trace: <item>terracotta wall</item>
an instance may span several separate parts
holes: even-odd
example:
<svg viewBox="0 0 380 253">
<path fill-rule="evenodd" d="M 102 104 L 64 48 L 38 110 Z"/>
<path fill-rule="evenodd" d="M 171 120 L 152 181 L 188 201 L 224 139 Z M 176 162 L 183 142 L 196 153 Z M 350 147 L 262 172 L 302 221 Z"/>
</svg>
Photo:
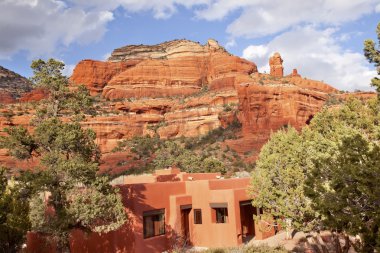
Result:
<svg viewBox="0 0 380 253">
<path fill-rule="evenodd" d="M 71 232 L 71 249 L 72 253 L 99 252 L 109 253 L 118 252 L 162 252 L 169 249 L 171 245 L 178 243 L 181 236 L 181 207 L 192 208 L 189 214 L 189 229 L 190 241 L 194 246 L 217 247 L 229 247 L 236 246 L 242 243 L 241 219 L 239 202 L 249 200 L 246 189 L 250 179 L 212 179 L 212 180 L 178 181 L 160 182 L 125 185 L 120 186 L 124 204 L 128 213 L 128 222 L 119 230 L 105 234 L 87 233 L 77 230 Z M 143 212 L 157 209 L 165 209 L 165 224 L 166 234 L 144 239 L 143 232 Z M 212 218 L 212 204 L 216 203 L 226 205 L 228 209 L 228 223 L 215 223 Z M 35 234 L 28 234 L 28 252 L 54 252 L 54 247 L 50 246 L 41 251 L 39 246 L 43 244 L 43 237 Z M 202 209 L 202 224 L 194 224 L 194 209 Z M 271 233 L 265 234 L 255 228 L 257 240 L 271 235 Z M 202 175 L 193 175 L 198 178 Z M 215 178 L 215 174 L 210 177 Z"/>
</svg>

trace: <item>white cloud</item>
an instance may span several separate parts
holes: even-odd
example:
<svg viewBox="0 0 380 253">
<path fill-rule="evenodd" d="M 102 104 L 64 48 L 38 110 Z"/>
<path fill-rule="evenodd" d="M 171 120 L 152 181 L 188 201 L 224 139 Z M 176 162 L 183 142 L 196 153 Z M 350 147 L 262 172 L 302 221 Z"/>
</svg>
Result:
<svg viewBox="0 0 380 253">
<path fill-rule="evenodd" d="M 236 14 L 226 29 L 228 36 L 227 49 L 236 46 L 238 37 L 255 38 L 271 35 L 278 36 L 266 45 L 253 45 L 244 50 L 244 55 L 258 63 L 259 70 L 267 71 L 267 58 L 274 50 L 282 52 L 285 60 L 285 67 L 289 70 L 294 67 L 299 68 L 300 72 L 312 78 L 324 80 L 343 89 L 368 88 L 367 84 L 369 79 L 373 74 L 361 53 L 345 51 L 338 43 L 349 39 L 350 34 L 336 36 L 335 32 L 342 23 L 355 20 L 367 14 L 380 11 L 379 0 L 316 0 L 312 1 L 298 0 L 185 0 L 68 0 L 0 0 L 0 59 L 9 58 L 17 52 L 26 51 L 31 57 L 59 55 L 59 50 L 74 43 L 85 44 L 100 40 L 107 31 L 107 24 L 114 19 L 113 12 L 120 6 L 126 14 L 142 12 L 149 12 L 157 19 L 169 18 L 176 13 L 179 6 L 191 9 L 197 18 L 210 21 L 223 19 L 232 13 Z M 322 30 L 316 27 L 336 27 Z"/>
<path fill-rule="evenodd" d="M 234 39 L 230 39 L 230 41 L 229 39 L 225 45 L 225 48 L 228 49 L 230 49 L 236 46 L 237 44 L 236 45 L 236 40 Z"/>
<path fill-rule="evenodd" d="M 243 53 L 244 57 L 250 59 L 261 58 L 267 55 L 268 51 L 268 47 L 264 45 L 260 45 L 256 46 L 255 45 L 251 45 L 244 49 Z"/>
<path fill-rule="evenodd" d="M 62 74 L 68 77 L 70 77 L 71 76 L 76 65 L 72 64 L 67 64 L 66 66 L 65 64 L 64 70 L 63 68 Z"/>
<path fill-rule="evenodd" d="M 57 0 L 36 0 L 32 1 L 26 0 L 6 0 L 0 2 L 0 29 L 1 33 L 0 40 L 0 58 L 8 58 L 19 51 L 24 50 L 28 52 L 31 57 L 47 55 L 54 53 L 59 46 L 68 46 L 75 42 L 84 44 L 99 40 L 103 36 L 106 31 L 106 24 L 113 19 L 113 14 L 109 11 L 85 11 L 79 8 L 73 7 L 69 7 L 64 2 Z"/>
<path fill-rule="evenodd" d="M 126 11 L 134 13 L 145 11 L 151 11 L 154 17 L 158 19 L 165 19 L 171 17 L 177 10 L 177 6 L 183 6 L 187 8 L 190 8 L 197 5 L 205 5 L 210 4 L 211 0 L 188 0 L 184 1 L 178 0 L 110 0 L 106 1 L 102 0 L 94 0 L 90 1 L 86 0 L 68 0 L 73 4 L 87 8 L 102 10 L 113 10 L 120 6 L 124 8 Z"/>
<path fill-rule="evenodd" d="M 276 51 L 280 52 L 284 61 L 285 73 L 290 73 L 293 68 L 297 68 L 299 72 L 302 76 L 317 80 L 322 80 L 341 90 L 353 90 L 357 89 L 364 90 L 371 90 L 370 83 L 370 79 L 376 75 L 376 71 L 369 65 L 362 53 L 353 52 L 346 50 L 339 45 L 339 36 L 336 36 L 337 30 L 329 28 L 322 30 L 313 26 L 297 27 L 276 37 L 266 45 L 252 45 L 246 48 L 243 52 L 243 57 L 253 61 L 258 65 L 260 71 L 268 70 L 268 60 L 270 55 Z"/>
<path fill-rule="evenodd" d="M 16 53 L 23 50 L 28 52 L 30 57 L 44 56 L 53 54 L 63 46 L 65 47 L 69 46 L 73 43 L 86 44 L 100 40 L 107 30 L 107 23 L 114 19 L 113 12 L 116 8 L 121 7 L 125 10 L 126 14 L 147 11 L 151 12 L 154 17 L 158 19 L 163 19 L 171 17 L 177 10 L 178 5 L 190 8 L 196 5 L 200 5 L 209 4 L 211 0 L 190 0 L 186 1 L 176 0 L 90 0 L 0 0 L 0 59 L 8 59 Z"/>
<path fill-rule="evenodd" d="M 214 1 L 205 8 L 196 11 L 196 17 L 207 20 L 219 20 L 224 18 L 231 13 L 237 10 L 241 10 L 241 14 L 227 27 L 227 31 L 231 36 L 238 37 L 242 36 L 250 38 L 255 38 L 278 33 L 297 25 L 308 24 L 340 25 L 341 23 L 355 20 L 378 9 L 379 0 L 352 0 L 348 1 L 340 0 L 316 0 L 312 1 L 298 0 L 236 0 L 232 1 L 228 0 L 218 0 Z"/>
</svg>

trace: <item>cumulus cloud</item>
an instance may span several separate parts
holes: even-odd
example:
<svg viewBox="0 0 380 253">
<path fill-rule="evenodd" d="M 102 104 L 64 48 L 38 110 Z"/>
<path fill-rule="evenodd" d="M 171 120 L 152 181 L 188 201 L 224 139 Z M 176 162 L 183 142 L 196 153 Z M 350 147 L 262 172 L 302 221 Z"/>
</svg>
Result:
<svg viewBox="0 0 380 253">
<path fill-rule="evenodd" d="M 30 56 L 39 56 L 52 53 L 56 50 L 58 46 L 67 46 L 74 42 L 86 44 L 100 39 L 106 31 L 106 24 L 113 19 L 113 14 L 109 11 L 85 11 L 82 9 L 74 7 L 68 7 L 64 2 L 56 0 L 5 0 L 0 2 L 0 29 L 1 33 L 0 40 L 0 58 L 8 58 L 19 51 L 24 50 L 29 52 Z"/>
<path fill-rule="evenodd" d="M 190 8 L 196 5 L 202 5 L 209 4 L 211 0 L 189 0 L 187 1 L 175 0 L 90 0 L 3 0 L 0 3 L 0 59 L 7 59 L 19 51 L 27 51 L 31 57 L 50 55 L 62 46 L 66 47 L 73 43 L 85 44 L 100 40 L 107 30 L 107 24 L 114 19 L 113 12 L 116 8 L 121 7 L 128 13 L 133 13 L 147 11 L 151 12 L 154 17 L 158 19 L 163 19 L 171 17 L 177 10 L 178 5 Z"/>
<path fill-rule="evenodd" d="M 219 20 L 224 18 L 231 13 L 237 10 L 241 10 L 241 14 L 227 27 L 227 32 L 231 35 L 237 37 L 242 36 L 250 38 L 255 38 L 278 33 L 297 25 L 306 24 L 314 24 L 339 25 L 344 22 L 356 20 L 366 14 L 373 12 L 378 9 L 378 0 L 352 0 L 348 1 L 336 0 L 316 0 L 312 1 L 296 0 L 273 0 L 269 1 L 265 0 L 219 0 L 213 2 L 206 7 L 196 11 L 197 18 L 208 20 Z"/>
<path fill-rule="evenodd" d="M 110 0 L 106 1 L 102 0 L 94 0 L 90 1 L 86 0 L 68 0 L 73 4 L 87 8 L 94 9 L 102 10 L 106 9 L 108 10 L 112 10 L 120 6 L 125 10 L 129 12 L 135 13 L 145 11 L 152 11 L 154 18 L 161 19 L 165 19 L 171 17 L 177 10 L 177 6 L 183 6 L 187 8 L 190 8 L 197 5 L 209 5 L 211 2 L 211 0 L 185 0 L 187 1 L 179 0 Z"/>
<path fill-rule="evenodd" d="M 340 36 L 336 34 L 339 30 L 330 28 L 324 29 L 319 29 L 313 26 L 306 26 L 304 27 L 297 27 L 276 37 L 268 43 L 263 45 L 249 45 L 243 52 L 243 57 L 253 61 L 258 65 L 260 71 L 269 71 L 268 60 L 271 55 L 277 51 L 281 53 L 284 63 L 285 73 L 290 73 L 293 68 L 297 68 L 299 73 L 303 76 L 317 80 L 322 80 L 341 90 L 370 90 L 370 79 L 374 77 L 376 73 L 361 53 L 353 52 L 344 49 L 338 43 Z"/>
<path fill-rule="evenodd" d="M 226 44 L 227 49 L 234 47 L 239 43 L 238 38 L 259 38 L 276 35 L 275 39 L 264 45 L 252 45 L 244 50 L 244 56 L 257 62 L 261 71 L 267 70 L 266 60 L 269 55 L 273 50 L 281 51 L 285 59 L 285 68 L 298 67 L 302 73 L 316 79 L 322 79 L 343 89 L 366 88 L 368 78 L 374 75 L 361 54 L 344 50 L 339 43 L 349 39 L 352 34 L 337 35 L 336 32 L 340 25 L 346 22 L 356 20 L 367 14 L 380 11 L 379 0 L 316 0 L 312 1 L 296 0 L 185 0 L 68 0 L 0 0 L 0 59 L 10 58 L 15 54 L 21 51 L 26 51 L 31 57 L 53 55 L 59 55 L 59 50 L 69 46 L 74 43 L 85 44 L 100 40 L 107 31 L 107 24 L 114 19 L 113 13 L 117 8 L 121 8 L 128 15 L 132 13 L 149 12 L 157 19 L 166 19 L 175 14 L 180 6 L 190 9 L 198 19 L 213 21 L 233 17 L 226 29 L 228 40 Z M 302 62 L 302 66 L 294 65 Z"/>
</svg>

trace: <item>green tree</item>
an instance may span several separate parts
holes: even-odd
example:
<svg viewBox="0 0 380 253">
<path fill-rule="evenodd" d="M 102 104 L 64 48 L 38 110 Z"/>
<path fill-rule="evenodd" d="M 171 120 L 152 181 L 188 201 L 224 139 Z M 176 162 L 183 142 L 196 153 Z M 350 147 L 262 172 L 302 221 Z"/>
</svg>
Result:
<svg viewBox="0 0 380 253">
<path fill-rule="evenodd" d="M 380 191 L 379 181 L 380 169 L 379 155 L 380 121 L 380 108 L 378 99 L 371 100 L 365 103 L 352 98 L 338 109 L 331 110 L 325 109 L 316 115 L 309 126 L 304 128 L 301 134 L 292 129 L 288 131 L 282 130 L 274 134 L 261 151 L 256 169 L 252 175 L 252 184 L 251 191 L 254 205 L 264 208 L 271 215 L 283 218 L 291 218 L 295 226 L 303 230 L 309 225 L 314 226 L 319 229 L 329 229 L 346 238 L 346 243 L 342 251 L 347 252 L 350 246 L 348 235 L 359 235 L 362 240 L 353 243 L 357 251 L 364 252 L 372 252 L 379 250 L 380 236 L 380 205 L 379 201 Z M 340 248 L 340 244 L 336 243 L 336 247 Z"/>
<path fill-rule="evenodd" d="M 20 250 L 21 245 L 25 240 L 25 235 L 30 227 L 30 223 L 28 217 L 28 213 L 29 207 L 27 199 L 23 196 L 15 181 L 11 181 L 8 185 L 8 180 L 6 176 L 6 171 L 4 168 L 0 168 L 0 252 L 6 253 L 17 252 Z"/>
<path fill-rule="evenodd" d="M 328 229 L 334 230 L 348 239 L 348 235 L 360 235 L 361 241 L 354 244 L 357 250 L 361 252 L 374 252 L 375 249 L 379 250 L 380 242 L 380 205 L 379 201 L 380 189 L 378 182 L 380 178 L 379 138 L 380 128 L 378 122 L 380 122 L 378 101 L 374 100 L 364 103 L 356 99 L 352 99 L 338 110 L 326 110 L 317 115 L 310 124 L 310 128 L 304 130 L 302 135 L 307 136 L 305 143 L 313 155 L 313 166 L 308 175 L 305 189 L 306 195 L 312 199 L 314 208 L 321 216 L 321 225 Z M 346 245 L 346 251 L 350 247 Z"/>
<path fill-rule="evenodd" d="M 252 173 L 251 183 L 249 192 L 253 199 L 252 204 L 256 207 L 263 208 L 266 215 L 257 218 L 267 219 L 267 215 L 277 218 L 277 222 L 285 226 L 289 233 L 291 228 L 296 228 L 305 230 L 308 223 L 314 219 L 314 215 L 309 198 L 305 197 L 304 190 L 306 176 L 306 172 L 308 168 L 308 159 L 305 155 L 301 137 L 295 129 L 291 127 L 289 128 L 280 130 L 273 134 L 267 144 L 264 145 L 257 161 L 255 170 Z M 288 232 L 288 239 L 290 235 Z"/>
<path fill-rule="evenodd" d="M 364 54 L 370 63 L 374 63 L 377 69 L 377 72 L 379 76 L 380 74 L 380 21 L 379 23 L 376 30 L 378 42 L 377 49 L 374 41 L 369 39 L 364 41 Z M 378 77 L 374 77 L 371 82 L 372 82 L 372 87 L 373 85 L 376 89 L 379 94 L 380 92 L 380 80 Z"/>
<path fill-rule="evenodd" d="M 93 100 L 86 88 L 82 85 L 73 91 L 69 89 L 69 82 L 66 76 L 62 75 L 62 71 L 65 66 L 63 62 L 52 59 L 46 61 L 39 59 L 40 60 L 33 61 L 31 65 L 34 74 L 31 80 L 36 88 L 42 88 L 48 92 L 48 97 L 40 103 L 40 108 L 38 111 L 38 116 L 44 118 L 61 116 L 59 115 L 64 114 L 68 116 L 76 116 L 74 119 L 78 120 L 83 119 L 83 113 L 94 114 L 95 112 L 93 105 Z"/>
<path fill-rule="evenodd" d="M 223 174 L 227 171 L 222 161 L 214 157 L 201 156 L 194 151 L 184 148 L 185 144 L 181 145 L 181 144 L 175 141 L 165 141 L 160 147 L 155 154 L 155 158 L 153 161 L 154 166 L 158 169 L 163 168 L 170 166 L 177 166 L 181 169 L 186 172 L 192 173 L 207 172 L 219 172 Z"/>
<path fill-rule="evenodd" d="M 8 149 L 10 154 L 19 159 L 29 159 L 35 157 L 39 158 L 39 165 L 30 172 L 24 173 L 18 180 L 28 194 L 30 207 L 28 215 L 32 227 L 32 231 L 45 233 L 53 236 L 56 240 L 59 251 L 68 250 L 68 242 L 70 231 L 75 228 L 89 231 L 106 232 L 117 229 L 125 223 L 126 216 L 123 204 L 117 189 L 111 186 L 107 177 L 98 175 L 100 153 L 94 141 L 96 136 L 92 129 L 83 129 L 77 119 L 72 122 L 65 122 L 59 118 L 62 112 L 75 114 L 81 112 L 79 108 L 83 101 L 90 101 L 85 94 L 75 95 L 68 90 L 67 79 L 60 74 L 64 64 L 51 59 L 47 62 L 40 60 L 33 62 L 32 66 L 35 75 L 32 79 L 36 84 L 49 90 L 49 97 L 44 103 L 46 109 L 34 123 L 34 131 L 30 132 L 22 127 L 9 128 L 5 130 L 9 135 L 0 138 L 0 147 Z"/>
</svg>

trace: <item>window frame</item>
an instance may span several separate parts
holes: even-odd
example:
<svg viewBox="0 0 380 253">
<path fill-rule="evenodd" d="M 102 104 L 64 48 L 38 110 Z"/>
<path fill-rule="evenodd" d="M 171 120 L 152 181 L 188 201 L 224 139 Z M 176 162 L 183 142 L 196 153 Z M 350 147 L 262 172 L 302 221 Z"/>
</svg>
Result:
<svg viewBox="0 0 380 253">
<path fill-rule="evenodd" d="M 159 236 L 164 235 L 166 234 L 165 215 L 165 209 L 155 209 L 157 210 L 144 211 L 143 214 L 143 239 L 147 239 Z M 150 231 L 153 231 L 153 234 L 147 233 L 149 232 L 148 227 L 148 217 L 151 217 L 151 226 Z M 154 226 L 158 224 L 155 222 L 159 222 L 158 226 L 160 226 L 157 228 Z M 156 235 L 155 231 L 159 231 Z"/>
<path fill-rule="evenodd" d="M 213 219 L 214 223 L 219 224 L 224 224 L 228 223 L 228 208 L 226 207 L 214 207 L 213 210 L 213 214 L 214 218 Z M 220 211 L 223 210 L 222 212 Z"/>
<path fill-rule="evenodd" d="M 199 225 L 201 225 L 203 223 L 202 218 L 202 209 L 193 209 L 194 215 L 194 224 Z"/>
</svg>

